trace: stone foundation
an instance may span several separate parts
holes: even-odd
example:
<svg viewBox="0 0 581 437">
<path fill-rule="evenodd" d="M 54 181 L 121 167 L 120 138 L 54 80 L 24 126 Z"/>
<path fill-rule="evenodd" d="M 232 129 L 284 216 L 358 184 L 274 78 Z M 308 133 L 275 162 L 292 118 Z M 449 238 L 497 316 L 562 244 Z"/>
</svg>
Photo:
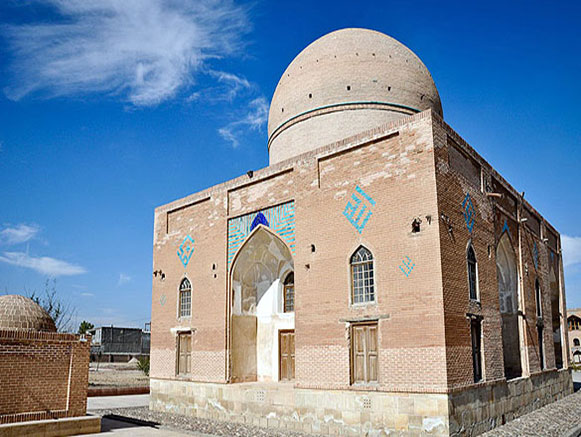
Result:
<svg viewBox="0 0 581 437">
<path fill-rule="evenodd" d="M 294 388 L 293 383 L 254 383 L 216 384 L 152 379 L 151 383 L 150 408 L 155 411 L 169 412 L 204 418 L 222 420 L 259 426 L 302 431 L 327 435 L 378 436 L 401 434 L 448 436 L 448 396 L 444 394 L 413 394 L 347 390 L 319 390 Z"/>
<path fill-rule="evenodd" d="M 253 383 L 219 384 L 151 379 L 151 393 L 150 408 L 155 411 L 168 412 L 203 418 L 250 424 L 256 426 L 295 430 L 326 435 L 379 436 L 391 435 L 476 436 L 574 392 L 569 369 L 539 374 L 506 382 L 487 383 L 477 387 L 458 390 L 450 394 L 410 393 L 392 393 L 372 391 L 338 390 L 319 390 L 295 388 L 292 383 Z"/>
<path fill-rule="evenodd" d="M 512 380 L 493 383 L 486 383 L 478 387 L 460 390 L 449 395 L 450 424 L 450 436 L 476 436 L 521 416 L 573 393 L 573 384 L 570 370 L 564 369 L 557 371 L 551 371 Z"/>
</svg>

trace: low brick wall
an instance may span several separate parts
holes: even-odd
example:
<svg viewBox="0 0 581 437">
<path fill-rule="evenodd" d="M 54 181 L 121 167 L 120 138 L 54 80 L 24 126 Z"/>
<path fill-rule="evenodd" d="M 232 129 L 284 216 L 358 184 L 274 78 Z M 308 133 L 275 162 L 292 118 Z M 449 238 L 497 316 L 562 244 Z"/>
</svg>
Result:
<svg viewBox="0 0 581 437">
<path fill-rule="evenodd" d="M 395 432 L 439 436 L 448 436 L 448 396 L 444 394 L 415 394 L 346 390 L 320 390 L 296 388 L 290 383 L 253 383 L 219 384 L 151 379 L 150 408 L 155 411 L 168 412 L 203 418 L 243 423 L 265 427 L 297 430 L 328 435 L 344 434 L 366 436 L 388 435 Z"/>
<path fill-rule="evenodd" d="M 21 331 L 11 330 L 0 330 L 0 424 L 36 420 L 81 416 L 85 415 L 87 394 L 90 339 L 71 334 Z"/>
<path fill-rule="evenodd" d="M 137 387 L 88 387 L 88 397 L 111 396 L 130 395 L 143 394 L 147 394 L 151 391 L 148 386 L 141 386 Z"/>
<path fill-rule="evenodd" d="M 459 390 L 450 394 L 449 404 L 450 416 L 450 435 L 475 436 L 485 432 L 573 393 L 573 384 L 570 370 L 564 368 L 563 370 L 546 372 L 512 380 L 487 383 L 477 387 Z"/>
<path fill-rule="evenodd" d="M 20 437 L 24 436 L 33 437 L 55 437 L 81 435 L 97 433 L 101 433 L 101 417 L 97 416 L 80 416 L 82 417 L 65 418 L 56 420 L 54 419 L 5 424 L 0 424 L 0 436 L 7 437 Z"/>
</svg>

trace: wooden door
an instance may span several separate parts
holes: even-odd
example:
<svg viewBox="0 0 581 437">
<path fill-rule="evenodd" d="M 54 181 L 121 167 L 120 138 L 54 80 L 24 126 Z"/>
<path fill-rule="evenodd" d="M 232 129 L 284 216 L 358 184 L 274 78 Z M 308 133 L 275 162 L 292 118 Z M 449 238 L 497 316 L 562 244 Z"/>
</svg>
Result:
<svg viewBox="0 0 581 437">
<path fill-rule="evenodd" d="M 281 381 L 285 381 L 294 380 L 295 374 L 295 335 L 294 330 L 286 330 L 284 331 L 279 331 L 279 376 Z"/>
<path fill-rule="evenodd" d="M 191 334 L 189 333 L 179 334 L 178 353 L 178 367 L 177 374 L 191 374 Z"/>
<path fill-rule="evenodd" d="M 378 381 L 378 373 L 377 324 L 367 324 L 353 325 L 351 334 L 352 336 L 352 383 L 372 383 Z"/>
</svg>

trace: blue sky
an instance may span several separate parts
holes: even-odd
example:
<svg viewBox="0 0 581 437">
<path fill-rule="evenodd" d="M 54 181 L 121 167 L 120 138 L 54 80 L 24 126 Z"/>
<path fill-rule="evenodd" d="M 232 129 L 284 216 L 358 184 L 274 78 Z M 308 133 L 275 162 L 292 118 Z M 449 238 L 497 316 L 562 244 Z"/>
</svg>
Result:
<svg viewBox="0 0 581 437">
<path fill-rule="evenodd" d="M 99 324 L 141 325 L 149 320 L 151 300 L 153 208 L 267 164 L 266 127 L 268 105 L 280 76 L 290 61 L 308 44 L 328 32 L 345 27 L 368 27 L 391 35 L 411 48 L 430 69 L 442 98 L 445 120 L 515 186 L 561 232 L 565 249 L 567 305 L 581 307 L 581 192 L 578 181 L 581 165 L 579 117 L 581 56 L 580 2 L 517 2 L 349 1 L 237 2 L 169 0 L 66 0 L 28 1 L 6 0 L 0 7 L 0 294 L 43 290 L 46 277 L 56 277 L 59 293 L 77 309 L 78 317 Z"/>
</svg>

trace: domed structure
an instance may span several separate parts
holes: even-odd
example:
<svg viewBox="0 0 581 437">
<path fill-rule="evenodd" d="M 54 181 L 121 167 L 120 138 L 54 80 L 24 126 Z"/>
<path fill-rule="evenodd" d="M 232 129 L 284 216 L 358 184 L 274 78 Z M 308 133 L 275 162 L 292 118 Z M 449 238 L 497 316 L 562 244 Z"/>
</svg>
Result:
<svg viewBox="0 0 581 437">
<path fill-rule="evenodd" d="M 294 59 L 283 74 L 274 93 L 270 108 L 268 126 L 268 141 L 270 165 L 386 123 L 430 108 L 442 116 L 442 109 L 439 95 L 431 75 L 423 63 L 411 50 L 391 37 L 377 31 L 350 28 L 332 32 L 313 42 Z"/>
<path fill-rule="evenodd" d="M 0 329 L 53 332 L 57 331 L 54 321 L 46 311 L 32 300 L 20 295 L 5 295 L 0 297 Z"/>
</svg>

